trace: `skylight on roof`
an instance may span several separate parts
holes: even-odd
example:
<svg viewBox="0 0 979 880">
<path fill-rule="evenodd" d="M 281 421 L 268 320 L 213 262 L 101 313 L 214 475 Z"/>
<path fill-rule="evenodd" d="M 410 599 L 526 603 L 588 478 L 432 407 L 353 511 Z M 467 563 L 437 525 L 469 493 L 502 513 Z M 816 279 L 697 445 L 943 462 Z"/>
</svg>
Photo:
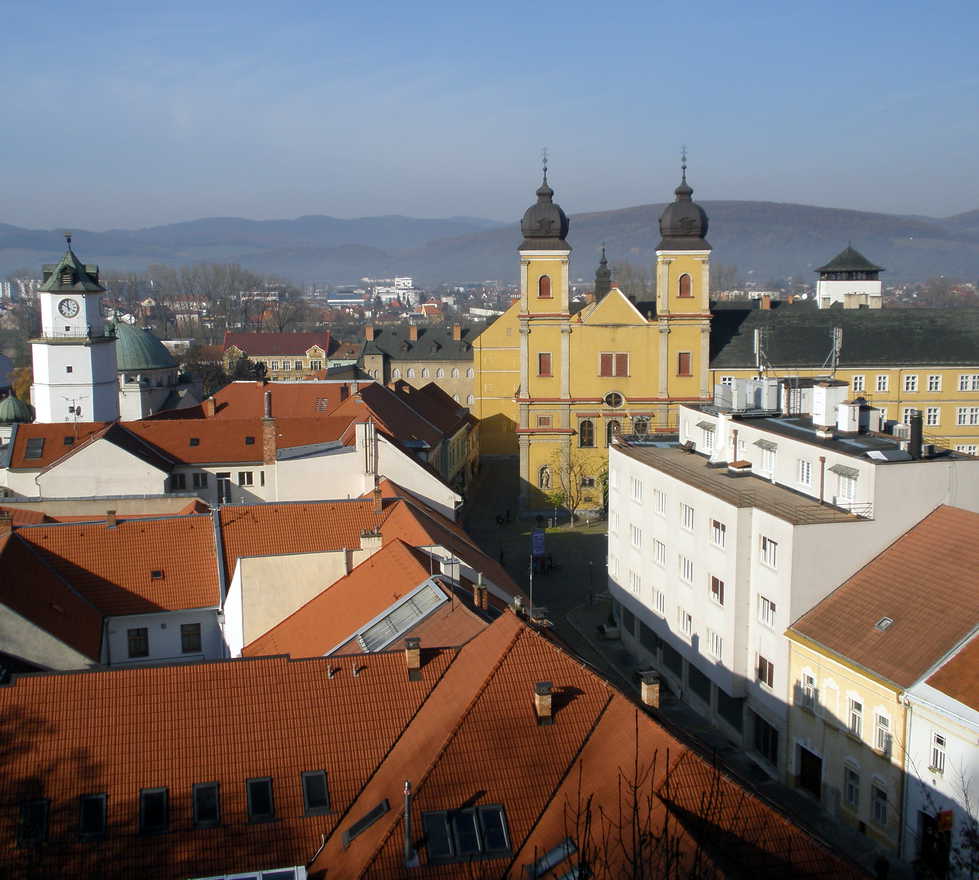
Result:
<svg viewBox="0 0 979 880">
<path fill-rule="evenodd" d="M 382 617 L 371 624 L 356 636 L 362 649 L 366 652 L 376 652 L 381 650 L 418 623 L 434 610 L 448 600 L 446 595 L 431 581 L 426 581 L 423 585 L 396 605 Z"/>
<path fill-rule="evenodd" d="M 875 629 L 882 632 L 890 628 L 894 622 L 892 618 L 886 616 L 879 619 L 875 625 Z"/>
</svg>

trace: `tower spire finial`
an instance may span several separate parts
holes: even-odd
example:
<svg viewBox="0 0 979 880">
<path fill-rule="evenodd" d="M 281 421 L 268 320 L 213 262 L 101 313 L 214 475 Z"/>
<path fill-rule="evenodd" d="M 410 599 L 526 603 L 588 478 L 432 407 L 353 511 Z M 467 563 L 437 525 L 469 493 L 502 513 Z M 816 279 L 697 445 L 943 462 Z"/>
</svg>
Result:
<svg viewBox="0 0 979 880">
<path fill-rule="evenodd" d="M 543 173 L 543 183 L 546 184 L 547 182 L 548 156 L 548 152 L 547 147 L 543 147 L 541 151 L 541 158 Z"/>
<path fill-rule="evenodd" d="M 66 244 L 69 250 L 71 249 L 72 235 L 71 231 L 64 231 L 64 235 L 66 242 Z"/>
<path fill-rule="evenodd" d="M 682 181 L 684 183 L 686 183 L 687 155 L 687 149 L 685 144 L 683 144 L 681 152 L 681 159 Z"/>
</svg>

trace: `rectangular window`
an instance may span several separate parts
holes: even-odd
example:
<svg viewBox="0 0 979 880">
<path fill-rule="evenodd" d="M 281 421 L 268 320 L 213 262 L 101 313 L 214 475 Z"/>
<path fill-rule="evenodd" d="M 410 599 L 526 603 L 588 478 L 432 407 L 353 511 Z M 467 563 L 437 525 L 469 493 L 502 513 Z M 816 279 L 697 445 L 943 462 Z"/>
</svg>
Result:
<svg viewBox="0 0 979 880">
<path fill-rule="evenodd" d="M 295 360 L 294 363 L 294 369 L 297 371 L 301 371 L 303 368 L 303 362 L 300 360 Z"/>
<path fill-rule="evenodd" d="M 968 425 L 970 426 L 979 424 L 979 407 L 957 407 L 957 425 L 962 426 Z"/>
<path fill-rule="evenodd" d="M 654 507 L 657 514 L 665 516 L 667 509 L 667 494 L 662 490 L 658 489 L 654 489 Z"/>
<path fill-rule="evenodd" d="M 537 427 L 552 427 L 552 416 L 548 415 L 538 415 L 537 418 Z"/>
<path fill-rule="evenodd" d="M 679 632 L 687 636 L 691 635 L 693 630 L 692 623 L 692 615 L 679 605 L 677 608 L 677 624 Z"/>
<path fill-rule="evenodd" d="M 778 545 L 776 541 L 763 535 L 760 540 L 760 557 L 762 562 L 766 565 L 773 568 L 777 568 L 777 555 Z"/>
<path fill-rule="evenodd" d="M 694 564 L 693 560 L 679 553 L 678 558 L 678 563 L 679 575 L 682 580 L 688 583 L 692 583 L 694 578 Z"/>
<path fill-rule="evenodd" d="M 817 703 L 817 699 L 816 680 L 812 674 L 807 672 L 802 674 L 801 693 L 801 705 L 805 708 L 811 711 L 815 711 Z"/>
<path fill-rule="evenodd" d="M 156 788 L 154 789 L 142 789 L 140 793 L 139 822 L 139 833 L 144 834 L 156 834 L 166 832 L 168 828 L 168 792 L 166 788 Z"/>
<path fill-rule="evenodd" d="M 756 751 L 772 765 L 777 765 L 778 759 L 778 730 L 755 713 L 751 712 L 754 730 L 754 746 Z"/>
<path fill-rule="evenodd" d="M 959 376 L 959 391 L 979 391 L 979 374 L 963 374 Z"/>
<path fill-rule="evenodd" d="M 850 767 L 844 767 L 844 793 L 846 805 L 855 811 L 859 808 L 860 792 L 860 778 L 858 773 Z"/>
<path fill-rule="evenodd" d="M 49 799 L 36 799 L 20 803 L 20 814 L 17 832 L 17 844 L 21 847 L 27 847 L 42 843 L 47 839 L 48 833 Z"/>
<path fill-rule="evenodd" d="M 271 821 L 275 818 L 275 814 L 272 783 L 272 779 L 267 777 L 250 779 L 246 781 L 246 789 L 249 821 L 253 823 Z"/>
<path fill-rule="evenodd" d="M 714 429 L 711 427 L 703 427 L 701 430 L 701 443 L 702 451 L 706 453 L 712 453 L 714 450 Z"/>
<path fill-rule="evenodd" d="M 886 716 L 877 713 L 875 728 L 875 746 L 878 751 L 886 755 L 890 755 L 891 749 L 890 719 Z"/>
<path fill-rule="evenodd" d="M 724 605 L 724 598 L 725 586 L 723 581 L 715 576 L 710 576 L 710 593 L 713 601 L 722 606 Z"/>
<path fill-rule="evenodd" d="M 631 477 L 630 482 L 632 500 L 639 502 L 642 502 L 643 498 L 643 484 L 641 480 L 635 477 Z"/>
<path fill-rule="evenodd" d="M 928 376 L 928 392 L 940 392 L 942 389 L 942 376 L 933 374 Z"/>
<path fill-rule="evenodd" d="M 914 407 L 903 407 L 902 410 L 902 420 L 903 424 L 910 425 L 912 417 L 918 410 Z"/>
<path fill-rule="evenodd" d="M 656 612 L 662 616 L 665 616 L 666 597 L 664 592 L 656 588 L 654 598 L 655 608 Z"/>
<path fill-rule="evenodd" d="M 270 369 L 273 370 L 279 370 L 280 366 L 279 362 L 276 360 L 272 360 L 270 364 Z"/>
<path fill-rule="evenodd" d="M 930 764 L 929 769 L 937 773 L 943 773 L 945 767 L 946 757 L 946 738 L 944 734 L 937 732 L 933 733 Z"/>
<path fill-rule="evenodd" d="M 202 650 L 202 635 L 200 623 L 191 623 L 187 624 L 181 624 L 180 630 L 181 638 L 181 647 L 182 653 L 200 653 Z"/>
<path fill-rule="evenodd" d="M 928 407 L 926 410 L 926 426 L 936 426 L 940 425 L 940 407 Z"/>
<path fill-rule="evenodd" d="M 422 822 L 430 863 L 441 864 L 502 856 L 508 854 L 511 846 L 503 807 L 491 805 L 458 810 L 422 813 Z"/>
<path fill-rule="evenodd" d="M 320 815 L 330 812 L 330 799 L 326 772 L 322 770 L 302 772 L 301 778 L 305 810 L 305 815 Z"/>
<path fill-rule="evenodd" d="M 872 818 L 876 825 L 886 826 L 888 819 L 888 799 L 886 791 L 876 785 L 872 785 L 871 790 Z"/>
<path fill-rule="evenodd" d="M 955 451 L 961 453 L 974 456 L 977 454 L 977 444 L 957 444 L 955 447 Z"/>
<path fill-rule="evenodd" d="M 918 392 L 918 375 L 909 374 L 904 376 L 904 391 L 909 393 Z"/>
<path fill-rule="evenodd" d="M 629 585 L 630 591 L 637 595 L 641 592 L 641 576 L 634 570 L 630 569 L 629 574 Z"/>
<path fill-rule="evenodd" d="M 248 471 L 238 473 L 238 482 L 239 486 L 253 486 L 253 472 Z"/>
<path fill-rule="evenodd" d="M 83 795 L 79 799 L 79 833 L 84 836 L 95 836 L 104 834 L 106 829 L 106 795 L 104 793 Z"/>
<path fill-rule="evenodd" d="M 627 377 L 629 374 L 629 355 L 625 353 L 604 352 L 600 354 L 599 375 L 603 377 Z"/>
<path fill-rule="evenodd" d="M 879 392 L 887 392 L 889 387 L 889 376 L 886 374 L 878 374 L 876 377 L 876 390 Z"/>
<path fill-rule="evenodd" d="M 801 485 L 808 486 L 812 486 L 812 461 L 804 459 L 798 459 L 798 480 Z"/>
<path fill-rule="evenodd" d="M 849 698 L 848 705 L 848 729 L 851 734 L 857 737 L 862 737 L 862 725 L 863 711 L 862 702 L 853 698 Z"/>
<path fill-rule="evenodd" d="M 694 508 L 691 506 L 681 502 L 681 523 L 683 528 L 689 531 L 693 531 L 694 527 Z"/>
<path fill-rule="evenodd" d="M 193 479 L 193 488 L 198 489 L 207 488 L 208 482 L 208 474 L 204 472 L 202 473 L 195 473 L 192 475 Z"/>
<path fill-rule="evenodd" d="M 732 375 L 724 375 L 720 377 L 719 381 L 722 386 L 734 386 L 735 377 Z"/>
<path fill-rule="evenodd" d="M 220 823 L 220 813 L 219 782 L 210 782 L 193 785 L 193 823 L 195 827 L 214 827 Z"/>
<path fill-rule="evenodd" d="M 148 633 L 148 629 L 144 627 L 138 628 L 131 628 L 127 630 L 128 650 L 128 654 L 129 658 L 140 658 L 149 656 Z"/>
<path fill-rule="evenodd" d="M 711 541 L 713 545 L 722 549 L 726 546 L 726 525 L 722 522 L 715 519 L 710 520 L 710 529 Z"/>
<path fill-rule="evenodd" d="M 864 375 L 854 375 L 851 380 L 851 387 L 853 392 L 863 392 L 865 389 L 865 379 Z"/>
<path fill-rule="evenodd" d="M 310 369 L 317 371 L 322 369 L 322 362 L 319 360 L 310 360 Z"/>
<path fill-rule="evenodd" d="M 637 526 L 631 523 L 630 528 L 631 542 L 634 547 L 641 548 L 642 542 L 642 534 L 641 529 Z"/>
<path fill-rule="evenodd" d="M 176 473 L 171 475 L 170 479 L 171 487 L 171 491 L 182 491 L 186 489 L 186 474 Z"/>
<path fill-rule="evenodd" d="M 707 649 L 709 654 L 718 659 L 722 657 L 723 640 L 721 636 L 712 629 L 707 629 Z"/>
<path fill-rule="evenodd" d="M 657 539 L 654 539 L 654 559 L 655 563 L 661 566 L 667 566 L 667 549 L 665 543 Z"/>
<path fill-rule="evenodd" d="M 758 608 L 758 620 L 769 627 L 774 627 L 775 623 L 776 609 L 776 604 L 764 596 L 759 595 Z"/>
<path fill-rule="evenodd" d="M 774 680 L 774 664 L 763 656 L 758 655 L 757 676 L 757 681 L 766 686 L 772 689 Z"/>
<path fill-rule="evenodd" d="M 551 353 L 542 352 L 538 354 L 538 376 L 545 377 L 552 377 Z"/>
<path fill-rule="evenodd" d="M 680 377 L 688 377 L 692 376 L 692 369 L 691 352 L 679 352 L 677 355 L 677 375 Z"/>
</svg>

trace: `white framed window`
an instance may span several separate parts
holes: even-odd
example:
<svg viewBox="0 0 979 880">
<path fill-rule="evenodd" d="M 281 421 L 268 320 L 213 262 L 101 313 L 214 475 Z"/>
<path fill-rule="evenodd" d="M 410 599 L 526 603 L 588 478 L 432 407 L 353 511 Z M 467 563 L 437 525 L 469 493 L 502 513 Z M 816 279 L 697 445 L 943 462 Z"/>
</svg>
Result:
<svg viewBox="0 0 979 880">
<path fill-rule="evenodd" d="M 445 369 L 440 367 L 436 369 L 435 376 L 436 379 L 441 379 L 445 377 Z"/>
<path fill-rule="evenodd" d="M 763 448 L 761 451 L 761 468 L 763 472 L 773 474 L 775 470 L 776 452 L 774 449 Z"/>
<path fill-rule="evenodd" d="M 891 749 L 891 739 L 890 720 L 888 716 L 878 713 L 875 715 L 875 748 L 880 752 L 886 755 L 890 755 Z"/>
<path fill-rule="evenodd" d="M 273 359 L 270 363 L 270 369 L 273 370 L 279 370 L 279 361 Z"/>
<path fill-rule="evenodd" d="M 859 809 L 860 793 L 860 777 L 858 772 L 853 768 L 849 766 L 844 766 L 844 796 L 846 805 L 853 810 Z"/>
<path fill-rule="evenodd" d="M 633 501 L 642 502 L 643 498 L 643 481 L 636 477 L 630 477 L 631 495 Z"/>
<path fill-rule="evenodd" d="M 658 489 L 654 489 L 654 504 L 655 512 L 660 515 L 665 516 L 667 511 L 667 496 L 664 490 Z"/>
<path fill-rule="evenodd" d="M 851 501 L 855 500 L 856 496 L 857 476 L 838 474 L 838 496 L 841 501 Z"/>
<path fill-rule="evenodd" d="M 665 567 L 667 564 L 667 548 L 665 543 L 657 539 L 654 539 L 654 560 L 656 564 Z"/>
<path fill-rule="evenodd" d="M 925 422 L 927 426 L 936 426 L 940 425 L 940 407 L 927 407 L 925 413 Z"/>
<path fill-rule="evenodd" d="M 865 375 L 854 375 L 851 380 L 851 387 L 853 392 L 863 392 L 865 389 Z"/>
<path fill-rule="evenodd" d="M 979 406 L 974 407 L 957 407 L 957 425 L 962 426 L 969 425 L 969 426 L 979 424 Z"/>
<path fill-rule="evenodd" d="M 930 764 L 929 769 L 934 772 L 939 773 L 943 773 L 945 768 L 946 758 L 946 738 L 943 733 L 936 731 L 933 732 L 931 749 Z"/>
<path fill-rule="evenodd" d="M 902 410 L 902 423 L 910 425 L 912 417 L 917 410 L 917 408 L 913 407 L 904 407 Z"/>
<path fill-rule="evenodd" d="M 942 389 L 942 376 L 939 374 L 933 374 L 928 376 L 928 392 L 940 392 Z"/>
<path fill-rule="evenodd" d="M 815 711 L 817 706 L 817 696 L 816 679 L 811 673 L 803 671 L 800 691 L 801 705 L 811 711 Z"/>
<path fill-rule="evenodd" d="M 660 615 L 665 617 L 665 612 L 666 598 L 665 594 L 662 590 L 656 589 L 654 593 L 654 604 L 656 612 Z"/>
<path fill-rule="evenodd" d="M 641 548 L 642 544 L 642 532 L 640 528 L 634 524 L 630 524 L 630 535 L 632 544 L 636 549 Z"/>
<path fill-rule="evenodd" d="M 641 577 L 637 571 L 630 569 L 629 574 L 629 587 L 630 591 L 637 595 L 641 592 Z"/>
<path fill-rule="evenodd" d="M 686 636 L 690 636 L 693 630 L 692 615 L 679 605 L 677 608 L 677 625 L 679 632 Z"/>
<path fill-rule="evenodd" d="M 713 428 L 701 428 L 701 450 L 706 453 L 712 453 L 714 449 L 714 432 Z"/>
<path fill-rule="evenodd" d="M 973 456 L 977 455 L 977 444 L 955 444 L 955 451 Z"/>
<path fill-rule="evenodd" d="M 680 508 L 681 510 L 681 524 L 684 529 L 692 532 L 694 528 L 694 508 L 691 506 L 681 502 Z"/>
<path fill-rule="evenodd" d="M 776 541 L 766 536 L 761 536 L 760 541 L 760 556 L 762 563 L 772 568 L 777 568 L 778 552 L 778 545 Z"/>
<path fill-rule="evenodd" d="M 907 374 L 904 378 L 904 391 L 909 393 L 918 392 L 918 376 L 915 374 Z"/>
<path fill-rule="evenodd" d="M 960 374 L 959 379 L 959 391 L 979 391 L 979 374 Z"/>
<path fill-rule="evenodd" d="M 429 378 L 430 376 L 430 372 L 429 368 L 425 367 L 424 366 L 421 370 L 421 378 Z"/>
<path fill-rule="evenodd" d="M 770 660 L 759 654 L 757 658 L 756 676 L 759 683 L 769 688 L 774 687 L 774 664 Z"/>
<path fill-rule="evenodd" d="M 808 486 L 812 486 L 812 462 L 807 459 L 799 459 L 797 465 L 798 481 L 801 485 Z"/>
<path fill-rule="evenodd" d="M 719 377 L 719 381 L 722 386 L 733 386 L 735 380 L 735 376 L 731 375 L 724 375 Z"/>
<path fill-rule="evenodd" d="M 713 518 L 710 522 L 710 531 L 711 543 L 718 548 L 724 549 L 726 545 L 726 524 Z"/>
<path fill-rule="evenodd" d="M 712 629 L 707 629 L 707 649 L 709 654 L 714 657 L 720 659 L 723 652 L 723 641 L 721 636 Z"/>
<path fill-rule="evenodd" d="M 850 733 L 856 737 L 862 737 L 863 708 L 861 700 L 850 697 L 848 701 L 848 709 L 847 728 Z"/>
<path fill-rule="evenodd" d="M 392 379 L 400 379 L 402 375 L 401 368 L 394 368 L 391 373 Z"/>
<path fill-rule="evenodd" d="M 719 605 L 724 606 L 725 585 L 723 580 L 715 576 L 711 575 L 709 581 L 709 587 L 711 599 Z"/>
<path fill-rule="evenodd" d="M 415 378 L 415 369 L 413 368 L 407 368 L 406 375 L 406 377 L 410 379 Z"/>
<path fill-rule="evenodd" d="M 762 595 L 758 596 L 758 617 L 759 621 L 769 627 L 774 627 L 775 623 L 776 609 L 776 603 Z"/>
<path fill-rule="evenodd" d="M 876 377 L 876 390 L 879 392 L 887 392 L 889 389 L 889 376 L 886 374 L 878 374 Z"/>
<path fill-rule="evenodd" d="M 872 808 L 871 817 L 875 824 L 882 826 L 886 826 L 888 819 L 888 798 L 886 790 L 876 783 L 871 785 L 871 802 Z"/>
<path fill-rule="evenodd" d="M 679 553 L 678 558 L 678 566 L 680 579 L 687 583 L 692 583 L 694 578 L 694 564 L 693 560 Z"/>
</svg>

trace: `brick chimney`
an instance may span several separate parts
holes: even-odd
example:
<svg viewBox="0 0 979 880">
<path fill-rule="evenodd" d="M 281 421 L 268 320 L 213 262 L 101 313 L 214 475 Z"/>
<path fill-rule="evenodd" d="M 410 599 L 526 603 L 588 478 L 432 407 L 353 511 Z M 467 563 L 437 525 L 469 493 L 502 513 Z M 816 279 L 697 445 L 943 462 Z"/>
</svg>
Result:
<svg viewBox="0 0 979 880">
<path fill-rule="evenodd" d="M 216 403 L 212 396 L 202 400 L 202 407 L 204 418 L 211 418 L 215 416 L 216 410 Z"/>
<path fill-rule="evenodd" d="M 534 688 L 534 705 L 538 726 L 544 726 L 553 724 L 552 699 L 552 686 L 551 682 L 538 682 Z"/>
<path fill-rule="evenodd" d="M 418 340 L 418 328 L 417 324 L 411 323 L 408 329 L 408 336 L 409 340 L 413 342 Z"/>
<path fill-rule="evenodd" d="M 643 704 L 651 708 L 660 709 L 660 689 L 661 687 L 659 675 L 653 672 L 647 672 L 642 676 L 641 691 L 641 697 Z"/>
<path fill-rule="evenodd" d="M 117 517 L 117 513 L 115 509 L 106 510 L 106 515 L 105 520 L 107 528 L 115 528 L 118 522 Z"/>
<path fill-rule="evenodd" d="M 0 511 L 0 537 L 10 535 L 12 531 L 12 517 L 10 511 Z"/>
<path fill-rule="evenodd" d="M 771 295 L 765 294 L 760 297 L 759 303 L 759 310 L 771 310 Z"/>
<path fill-rule="evenodd" d="M 381 490 L 379 485 L 376 482 L 372 493 L 373 501 L 373 513 L 380 515 L 383 511 L 383 499 Z"/>
<path fill-rule="evenodd" d="M 461 341 L 462 332 L 462 328 L 460 324 L 452 324 L 452 339 L 455 341 Z"/>
<path fill-rule="evenodd" d="M 269 465 L 275 463 L 277 458 L 277 433 L 275 420 L 272 415 L 272 408 L 271 391 L 264 391 L 264 406 L 262 422 L 262 442 L 263 464 Z"/>
<path fill-rule="evenodd" d="M 473 603 L 476 608 L 484 610 L 488 610 L 488 590 L 484 584 L 483 579 L 483 575 L 480 571 L 477 575 L 477 581 L 474 587 Z"/>
<path fill-rule="evenodd" d="M 382 533 L 377 529 L 372 530 L 365 530 L 361 531 L 360 540 L 360 550 L 370 555 L 381 549 L 382 543 Z"/>
<path fill-rule="evenodd" d="M 405 639 L 405 659 L 408 677 L 408 681 L 421 681 L 421 655 L 420 638 L 416 637 L 409 637 Z"/>
<path fill-rule="evenodd" d="M 365 325 L 364 332 L 365 339 L 368 341 L 373 341 L 375 337 L 375 327 L 371 324 L 367 324 L 369 325 Z"/>
</svg>

